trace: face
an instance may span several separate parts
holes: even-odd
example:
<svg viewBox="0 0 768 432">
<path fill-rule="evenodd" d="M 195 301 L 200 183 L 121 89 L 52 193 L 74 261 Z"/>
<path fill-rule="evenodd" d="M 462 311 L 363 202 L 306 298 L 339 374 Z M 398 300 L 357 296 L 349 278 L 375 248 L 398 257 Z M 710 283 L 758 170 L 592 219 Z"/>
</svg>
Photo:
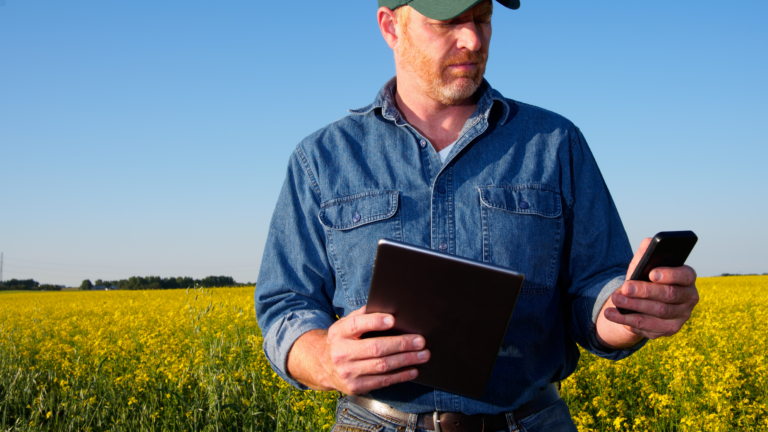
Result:
<svg viewBox="0 0 768 432">
<path fill-rule="evenodd" d="M 440 21 L 429 19 L 411 8 L 400 21 L 401 37 L 398 46 L 398 55 L 400 64 L 411 72 L 423 92 L 432 99 L 446 105 L 456 105 L 465 101 L 473 95 L 482 81 L 486 66 L 491 35 L 491 19 L 493 8 L 492 0 L 484 0 L 465 13 L 449 21 Z"/>
</svg>

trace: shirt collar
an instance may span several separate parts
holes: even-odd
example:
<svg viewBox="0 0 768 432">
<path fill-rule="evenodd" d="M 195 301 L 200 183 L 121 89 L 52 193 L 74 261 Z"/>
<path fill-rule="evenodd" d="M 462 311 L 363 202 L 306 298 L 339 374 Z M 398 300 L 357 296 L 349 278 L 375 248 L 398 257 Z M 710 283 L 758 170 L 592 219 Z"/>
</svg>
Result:
<svg viewBox="0 0 768 432">
<path fill-rule="evenodd" d="M 393 91 L 396 83 L 396 77 L 393 77 L 383 86 L 372 103 L 362 108 L 347 110 L 354 115 L 364 115 L 376 109 L 381 109 L 383 117 L 396 123 L 405 123 L 396 107 Z M 510 102 L 494 89 L 490 85 L 484 78 L 478 91 L 483 93 L 478 102 L 478 107 L 473 116 L 483 116 L 487 119 L 494 102 L 499 103 L 503 110 L 503 114 L 500 120 L 500 124 L 506 124 L 511 111 Z"/>
</svg>

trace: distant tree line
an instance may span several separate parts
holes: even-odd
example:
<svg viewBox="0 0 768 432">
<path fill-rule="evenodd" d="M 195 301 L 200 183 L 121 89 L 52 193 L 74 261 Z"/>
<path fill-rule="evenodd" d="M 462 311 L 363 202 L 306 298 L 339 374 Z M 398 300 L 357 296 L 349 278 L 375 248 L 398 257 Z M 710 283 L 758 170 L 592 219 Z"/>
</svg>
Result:
<svg viewBox="0 0 768 432">
<path fill-rule="evenodd" d="M 200 279 L 195 279 L 191 277 L 176 277 L 162 278 L 158 276 L 141 277 L 135 276 L 128 279 L 110 281 L 98 279 L 93 283 L 89 280 L 84 280 L 80 286 L 81 290 L 91 290 L 95 287 L 115 288 L 125 290 L 179 289 L 179 288 L 200 287 L 211 288 L 215 287 L 250 286 L 254 283 L 239 283 L 229 276 L 210 276 Z M 41 284 L 33 279 L 20 280 L 11 279 L 0 283 L 0 291 L 5 290 L 54 291 L 61 291 L 64 285 Z"/>
<path fill-rule="evenodd" d="M 141 277 L 137 276 L 133 276 L 128 279 L 117 280 L 111 281 L 98 279 L 91 283 L 89 279 L 84 280 L 80 286 L 81 290 L 92 290 L 96 286 L 108 288 L 114 288 L 124 290 L 145 290 L 176 289 L 194 287 L 206 287 L 206 288 L 251 285 L 253 284 L 238 284 L 231 276 L 209 276 L 202 279 L 196 279 L 189 277 L 174 277 L 162 278 L 158 276 Z"/>
<path fill-rule="evenodd" d="M 0 290 L 21 290 L 44 291 L 59 291 L 64 287 L 59 285 L 43 284 L 42 285 L 38 282 L 32 279 L 20 280 L 16 279 L 0 282 Z"/>
<path fill-rule="evenodd" d="M 719 276 L 725 277 L 730 276 L 759 276 L 759 274 L 755 273 L 742 274 L 736 273 L 723 273 Z M 763 273 L 762 276 L 768 275 L 768 273 Z"/>
</svg>

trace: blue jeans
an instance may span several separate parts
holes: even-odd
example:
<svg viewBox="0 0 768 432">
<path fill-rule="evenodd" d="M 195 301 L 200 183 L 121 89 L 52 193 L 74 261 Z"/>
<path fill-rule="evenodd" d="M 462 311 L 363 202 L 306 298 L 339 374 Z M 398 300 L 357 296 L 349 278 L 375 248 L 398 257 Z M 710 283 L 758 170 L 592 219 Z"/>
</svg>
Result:
<svg viewBox="0 0 768 432">
<path fill-rule="evenodd" d="M 418 418 L 415 414 L 411 416 L 411 420 L 406 423 L 395 422 L 381 417 L 363 408 L 349 402 L 342 397 L 338 403 L 336 414 L 336 422 L 331 432 L 424 432 L 424 429 L 417 429 L 415 425 Z M 486 431 L 490 432 L 576 432 L 576 428 L 572 420 L 567 405 L 561 400 L 537 413 L 521 419 L 515 419 L 511 413 L 507 415 L 508 428 L 498 431 Z"/>
</svg>

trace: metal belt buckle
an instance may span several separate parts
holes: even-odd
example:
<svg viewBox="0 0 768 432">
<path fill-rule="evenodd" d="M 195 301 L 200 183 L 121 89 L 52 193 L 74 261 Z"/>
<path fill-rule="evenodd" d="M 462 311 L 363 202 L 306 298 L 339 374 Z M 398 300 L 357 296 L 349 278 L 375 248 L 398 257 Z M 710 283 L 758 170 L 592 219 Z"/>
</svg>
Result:
<svg viewBox="0 0 768 432">
<path fill-rule="evenodd" d="M 436 410 L 433 414 L 434 431 L 437 432 L 442 432 L 440 424 L 439 414 Z"/>
</svg>

